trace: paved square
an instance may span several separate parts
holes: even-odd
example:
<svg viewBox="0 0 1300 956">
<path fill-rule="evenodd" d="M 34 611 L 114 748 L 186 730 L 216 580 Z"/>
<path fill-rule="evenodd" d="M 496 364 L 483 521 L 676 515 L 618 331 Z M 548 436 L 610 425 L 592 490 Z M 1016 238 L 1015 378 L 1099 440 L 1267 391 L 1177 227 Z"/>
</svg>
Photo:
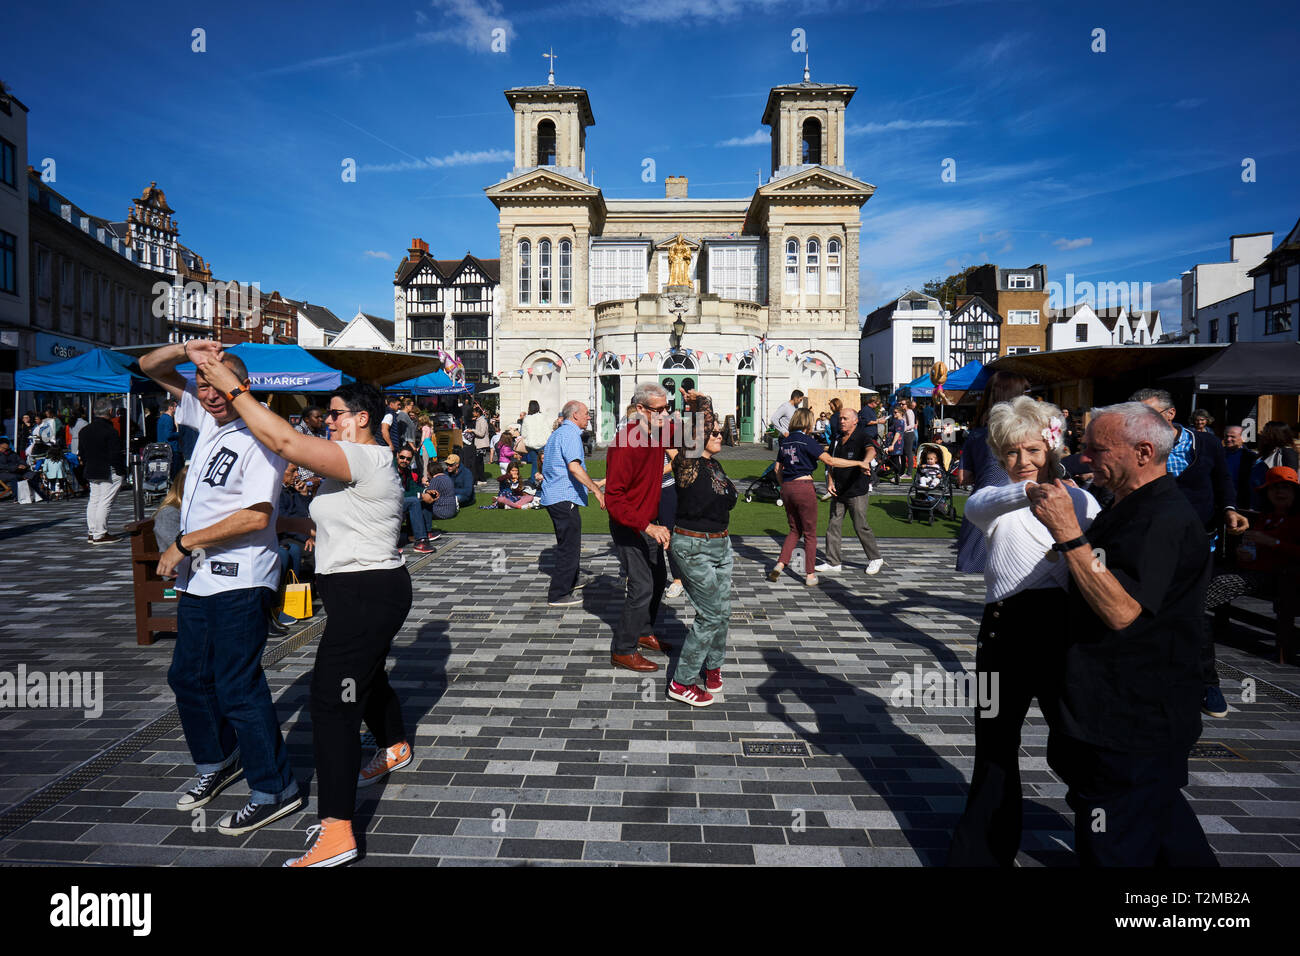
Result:
<svg viewBox="0 0 1300 956">
<path fill-rule="evenodd" d="M 391 676 L 415 736 L 416 762 L 384 784 L 362 792 L 356 818 L 365 855 L 358 866 L 559 863 L 785 864 L 899 866 L 942 863 L 973 765 L 972 716 L 964 709 L 890 706 L 891 676 L 914 667 L 971 668 L 983 587 L 978 576 L 953 574 L 950 542 L 882 540 L 885 571 L 868 579 L 855 543 L 846 543 L 846 571 L 808 589 L 792 574 L 773 586 L 763 578 L 779 547 L 768 537 L 737 538 L 731 641 L 723 701 L 697 711 L 664 699 L 665 671 L 648 679 L 608 667 L 609 633 L 623 597 L 614 556 L 604 537 L 585 538 L 583 565 L 598 575 L 579 608 L 551 609 L 544 604 L 550 537 L 446 536 L 435 554 L 413 562 L 416 604 L 389 657 Z M 104 673 L 103 713 L 25 709 L 0 711 L 0 836 L 3 861 L 203 865 L 275 865 L 302 851 L 315 806 L 244 838 L 217 835 L 215 820 L 245 800 L 242 781 L 194 818 L 172 809 L 192 769 L 165 681 L 172 645 L 135 646 L 126 545 L 85 546 L 84 501 L 31 506 L 0 505 L 0 671 L 90 670 Z M 1246 644 L 1220 649 L 1230 717 L 1206 723 L 1204 739 L 1223 743 L 1244 759 L 1195 760 L 1188 794 L 1224 864 L 1291 865 L 1300 861 L 1300 681 Z M 1045 726 L 1036 710 L 1025 727 L 1022 763 L 1027 794 L 1023 865 L 1071 864 L 1072 834 L 1062 786 L 1045 764 Z M 273 654 L 268 671 L 299 783 L 313 789 L 308 691 L 314 646 L 310 622 Z M 744 757 L 742 740 L 804 740 L 811 757 Z M 665 603 L 660 634 L 675 650 L 693 613 L 685 597 Z M 1243 677 L 1255 679 L 1254 702 L 1241 703 Z M 113 512 L 118 523 L 129 519 L 124 495 Z"/>
</svg>

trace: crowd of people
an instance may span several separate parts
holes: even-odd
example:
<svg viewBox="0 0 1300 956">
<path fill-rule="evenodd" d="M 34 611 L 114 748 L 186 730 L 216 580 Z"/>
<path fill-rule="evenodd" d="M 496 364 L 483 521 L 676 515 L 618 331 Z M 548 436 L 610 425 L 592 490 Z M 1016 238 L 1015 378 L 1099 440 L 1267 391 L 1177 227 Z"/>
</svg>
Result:
<svg viewBox="0 0 1300 956">
<path fill-rule="evenodd" d="M 604 509 L 624 584 L 622 608 L 610 640 L 610 666 L 648 675 L 663 667 L 648 655 L 668 653 L 657 629 L 662 602 L 683 592 L 696 611 L 664 690 L 669 699 L 695 708 L 713 705 L 724 692 L 734 557 L 729 527 L 738 492 L 718 457 L 725 438 L 709 396 L 684 388 L 678 412 L 659 383 L 640 383 L 607 451 L 605 479 L 593 479 L 585 465 L 591 413 L 582 401 L 568 401 L 551 421 L 534 401 L 509 428 L 468 400 L 454 414 L 464 438 L 459 451 L 439 455 L 437 413 L 362 383 L 342 386 L 292 424 L 253 397 L 245 367 L 216 342 L 194 341 L 156 349 L 140 366 L 168 395 L 155 421 L 156 437 L 177 448 L 173 480 L 154 519 L 159 571 L 180 592 L 176 647 L 168 676 L 195 768 L 196 782 L 176 803 L 185 812 L 204 806 L 242 776 L 251 790 L 245 806 L 220 818 L 219 833 L 244 835 L 303 806 L 260 661 L 287 580 L 310 576 L 328 614 L 312 675 L 310 704 L 320 817 L 307 851 L 287 866 L 334 866 L 358 855 L 353 820 L 356 791 L 411 763 L 413 746 L 384 662 L 413 602 L 402 546 L 429 553 L 444 524 L 473 503 L 490 461 L 501 473 L 482 508 L 546 510 L 556 538 L 546 602 L 554 608 L 579 606 L 593 576 L 581 568 L 582 507 Z M 1292 432 L 1283 422 L 1267 423 L 1254 450 L 1231 425 L 1220 443 L 1203 411 L 1182 426 L 1169 393 L 1147 388 L 1076 423 L 1068 410 L 1029 396 L 1027 379 L 1001 371 L 988 382 L 961 454 L 933 430 L 933 406 L 900 401 L 887 411 L 875 395 L 858 411 L 835 401 L 819 419 L 798 390 L 771 420 L 779 436 L 773 466 L 790 527 L 768 579 L 776 583 L 802 546 L 799 576 L 811 587 L 821 574 L 842 573 L 843 520 L 851 519 L 872 575 L 885 563 L 867 518 L 873 484 L 912 472 L 919 487 L 935 490 L 948 472 L 972 488 L 957 545 L 957 570 L 984 574 L 985 604 L 977 638 L 976 673 L 1000 678 L 1000 704 L 992 714 L 975 711 L 975 772 L 950 853 L 951 865 L 1011 866 L 1020 846 L 1022 808 L 1019 755 L 1022 723 L 1035 698 L 1049 726 L 1048 762 L 1068 787 L 1080 860 L 1089 865 L 1214 865 L 1214 855 L 1181 791 L 1201 715 L 1226 716 L 1207 613 L 1245 594 L 1275 599 L 1279 607 L 1279 652 L 1288 659 L 1300 581 L 1300 476 Z M 88 490 L 88 542 L 112 541 L 107 515 L 125 474 L 121 410 L 103 399 L 61 439 L 57 415 L 30 418 L 26 440 L 50 445 L 77 442 L 70 478 Z M 824 465 L 830 515 L 823 562 L 817 563 L 817 465 Z M 0 436 L 0 478 L 7 487 L 31 464 Z M 377 745 L 367 757 L 358 742 L 363 722 Z M 198 369 L 188 383 L 175 369 L 186 361 Z"/>
</svg>

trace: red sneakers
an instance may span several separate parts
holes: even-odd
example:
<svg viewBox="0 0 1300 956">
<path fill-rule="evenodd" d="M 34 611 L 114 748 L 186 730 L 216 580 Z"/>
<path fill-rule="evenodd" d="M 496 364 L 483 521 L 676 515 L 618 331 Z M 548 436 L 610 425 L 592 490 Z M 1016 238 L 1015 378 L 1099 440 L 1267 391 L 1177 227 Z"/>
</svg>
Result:
<svg viewBox="0 0 1300 956">
<path fill-rule="evenodd" d="M 714 696 L 696 685 L 687 686 L 671 680 L 668 691 L 668 697 L 695 707 L 703 707 L 708 706 L 714 702 Z"/>
<path fill-rule="evenodd" d="M 712 694 L 717 694 L 721 692 L 723 687 L 721 667 L 714 669 L 705 669 L 706 687 L 707 691 Z"/>
</svg>

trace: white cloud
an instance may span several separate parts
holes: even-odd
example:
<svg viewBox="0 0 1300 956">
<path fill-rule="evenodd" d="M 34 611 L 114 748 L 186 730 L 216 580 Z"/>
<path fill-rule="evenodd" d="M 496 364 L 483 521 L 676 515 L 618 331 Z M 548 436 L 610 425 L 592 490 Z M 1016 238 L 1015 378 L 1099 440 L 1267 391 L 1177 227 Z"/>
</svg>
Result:
<svg viewBox="0 0 1300 956">
<path fill-rule="evenodd" d="M 387 164 L 370 164 L 359 167 L 361 172 L 381 173 L 436 169 L 513 160 L 514 151 L 502 149 L 489 149 L 469 152 L 457 151 L 444 157 L 431 156 Z"/>
<path fill-rule="evenodd" d="M 392 255 L 385 251 L 365 250 L 363 254 L 367 257 L 384 260 L 392 260 Z"/>
<path fill-rule="evenodd" d="M 731 147 L 757 145 L 770 142 L 770 133 L 760 129 L 749 135 L 744 137 L 734 137 L 714 144 L 720 147 Z"/>
<path fill-rule="evenodd" d="M 1151 307 L 1159 310 L 1162 314 L 1162 323 L 1166 331 L 1175 330 L 1179 324 L 1171 321 L 1171 315 L 1181 318 L 1182 302 L 1182 281 L 1180 277 L 1152 284 L 1151 293 Z"/>
<path fill-rule="evenodd" d="M 962 127 L 973 125 L 968 121 L 942 119 L 912 120 L 898 119 L 882 123 L 873 122 L 848 126 L 845 131 L 847 135 L 852 135 L 922 129 Z"/>
<path fill-rule="evenodd" d="M 1082 237 L 1077 239 L 1057 238 L 1053 243 L 1057 248 L 1063 251 L 1068 251 L 1092 245 L 1093 241 L 1092 237 Z"/>
</svg>

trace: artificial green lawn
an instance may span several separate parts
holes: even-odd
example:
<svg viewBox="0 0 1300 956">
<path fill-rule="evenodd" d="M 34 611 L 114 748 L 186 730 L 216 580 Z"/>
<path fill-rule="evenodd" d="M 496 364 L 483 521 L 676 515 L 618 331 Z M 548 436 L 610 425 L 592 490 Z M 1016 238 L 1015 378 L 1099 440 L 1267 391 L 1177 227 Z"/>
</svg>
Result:
<svg viewBox="0 0 1300 956">
<path fill-rule="evenodd" d="M 751 479 L 757 477 L 769 464 L 769 460 L 727 459 L 724 452 L 719 458 L 742 497 L 733 511 L 730 526 L 731 534 L 783 536 L 789 531 L 785 509 L 772 502 L 744 502 L 743 494 Z M 478 506 L 492 501 L 491 493 L 479 491 L 475 505 L 461 511 L 454 519 L 433 523 L 442 531 L 496 534 L 523 533 L 553 533 L 553 527 L 544 509 L 526 510 L 480 510 Z M 954 538 L 961 521 L 937 518 L 932 527 L 922 522 L 906 523 L 907 503 L 905 495 L 872 495 L 869 507 L 869 521 L 874 535 L 884 538 Z M 582 530 L 588 534 L 608 534 L 608 517 L 592 499 L 582 511 Z M 828 518 L 830 502 L 818 502 L 818 533 L 824 535 Z M 604 477 L 605 463 L 602 459 L 588 462 L 588 472 L 595 480 Z M 853 539 L 852 522 L 846 519 L 844 533 L 846 539 Z M 965 501 L 965 495 L 957 495 L 956 505 L 959 517 Z M 494 481 L 500 468 L 492 464 L 488 470 Z M 824 478 L 823 469 L 819 467 L 817 477 Z M 529 473 L 526 464 L 522 472 Z"/>
</svg>

